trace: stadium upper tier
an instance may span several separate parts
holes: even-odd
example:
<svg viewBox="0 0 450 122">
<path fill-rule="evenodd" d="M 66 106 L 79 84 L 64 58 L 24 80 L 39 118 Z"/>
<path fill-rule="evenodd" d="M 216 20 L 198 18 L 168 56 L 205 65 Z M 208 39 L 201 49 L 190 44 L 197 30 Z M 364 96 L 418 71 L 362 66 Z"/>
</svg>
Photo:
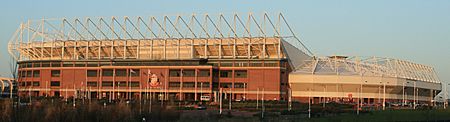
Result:
<svg viewBox="0 0 450 122">
<path fill-rule="evenodd" d="M 206 14 L 199 16 L 194 14 L 186 16 L 164 16 L 160 18 L 152 17 L 125 17 L 121 18 L 117 17 L 106 18 L 100 17 L 95 18 L 73 19 L 53 19 L 31 20 L 21 24 L 12 38 L 9 42 L 8 49 L 10 54 L 18 61 L 47 60 L 73 60 L 130 59 L 154 60 L 213 59 L 288 59 L 295 66 L 302 64 L 304 59 L 310 59 L 312 54 L 300 41 L 290 27 L 282 14 L 278 14 L 273 17 L 278 19 L 271 20 L 269 14 L 263 14 L 258 20 L 252 13 L 242 17 L 237 14 L 230 16 L 219 15 L 213 16 Z"/>
<path fill-rule="evenodd" d="M 432 67 L 406 61 L 395 59 L 375 57 L 357 57 L 335 56 L 331 56 L 327 57 L 313 58 L 310 60 L 306 60 L 305 64 L 301 65 L 295 73 L 311 74 L 318 75 L 354 75 L 382 77 L 387 77 L 404 78 L 404 79 L 420 81 L 435 83 L 441 83 L 434 70 Z"/>
</svg>

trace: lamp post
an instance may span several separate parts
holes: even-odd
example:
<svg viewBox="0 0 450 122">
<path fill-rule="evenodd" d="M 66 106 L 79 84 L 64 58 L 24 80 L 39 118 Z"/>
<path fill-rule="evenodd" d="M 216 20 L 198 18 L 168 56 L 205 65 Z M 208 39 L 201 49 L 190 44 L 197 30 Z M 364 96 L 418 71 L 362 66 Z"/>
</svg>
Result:
<svg viewBox="0 0 450 122">
<path fill-rule="evenodd" d="M 308 118 L 311 118 L 311 89 L 308 89 L 309 93 L 308 98 Z"/>
<path fill-rule="evenodd" d="M 357 108 L 357 115 L 359 115 L 360 109 L 360 105 L 361 93 L 361 89 L 356 88 L 358 89 L 357 90 L 359 93 L 358 101 Z"/>
<path fill-rule="evenodd" d="M 402 107 L 406 106 L 405 105 L 405 82 L 403 82 L 402 96 Z"/>
<path fill-rule="evenodd" d="M 416 87 L 416 82 L 414 82 L 414 93 L 413 97 L 414 95 L 413 99 L 414 97 L 413 104 L 413 109 L 416 109 L 416 98 L 417 100 L 416 92 L 417 94 Z"/>
</svg>

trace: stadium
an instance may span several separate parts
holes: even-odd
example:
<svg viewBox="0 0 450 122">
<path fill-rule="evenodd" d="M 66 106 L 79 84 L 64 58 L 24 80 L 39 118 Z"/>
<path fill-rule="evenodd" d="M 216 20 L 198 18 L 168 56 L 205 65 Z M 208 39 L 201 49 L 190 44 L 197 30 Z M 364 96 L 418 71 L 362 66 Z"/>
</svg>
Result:
<svg viewBox="0 0 450 122">
<path fill-rule="evenodd" d="M 230 16 L 218 15 L 193 15 L 184 16 L 142 17 L 117 17 L 105 18 L 101 17 L 78 19 L 52 19 L 30 20 L 20 25 L 8 46 L 9 52 L 18 62 L 18 67 L 19 96 L 54 96 L 82 98 L 132 99 L 151 96 L 163 100 L 217 100 L 218 95 L 224 94 L 225 99 L 230 98 L 234 100 L 259 99 L 270 100 L 287 100 L 288 76 L 292 66 L 300 65 L 304 59 L 310 59 L 312 54 L 299 40 L 290 27 L 282 14 L 271 16 L 264 14 L 258 18 L 251 14 L 242 17 L 236 14 Z"/>
<path fill-rule="evenodd" d="M 252 14 L 241 16 L 237 14 L 226 16 L 221 14 L 214 16 L 206 14 L 202 15 L 192 15 L 183 16 L 143 17 L 96 17 L 80 19 L 52 19 L 32 20 L 22 23 L 10 41 L 8 47 L 9 52 L 19 64 L 18 72 L 19 96 L 52 96 L 97 99 L 133 99 L 151 96 L 163 100 L 190 100 L 194 101 L 207 100 L 217 100 L 219 96 L 238 101 L 245 100 L 297 100 L 303 102 L 324 103 L 333 101 L 347 103 L 354 103 L 356 98 L 366 103 L 384 103 L 389 102 L 414 103 L 425 102 L 432 103 L 434 98 L 441 90 L 441 83 L 432 67 L 401 60 L 375 57 L 351 57 L 341 56 L 317 57 L 307 49 L 293 31 L 282 13 L 271 17 L 267 14 L 257 17 Z"/>
</svg>

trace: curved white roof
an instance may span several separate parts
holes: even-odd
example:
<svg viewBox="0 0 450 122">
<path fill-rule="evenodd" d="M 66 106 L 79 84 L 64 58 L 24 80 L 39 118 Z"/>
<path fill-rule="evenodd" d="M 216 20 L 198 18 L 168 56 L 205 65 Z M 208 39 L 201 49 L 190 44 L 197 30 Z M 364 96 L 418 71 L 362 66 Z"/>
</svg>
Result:
<svg viewBox="0 0 450 122">
<path fill-rule="evenodd" d="M 351 75 L 374 76 L 392 77 L 403 78 L 413 80 L 429 82 L 434 83 L 439 83 L 441 82 L 432 67 L 415 63 L 397 59 L 386 58 L 376 57 L 356 57 L 334 56 L 328 57 L 317 57 L 307 61 L 297 69 L 294 73 L 300 73 L 322 75 Z"/>
</svg>

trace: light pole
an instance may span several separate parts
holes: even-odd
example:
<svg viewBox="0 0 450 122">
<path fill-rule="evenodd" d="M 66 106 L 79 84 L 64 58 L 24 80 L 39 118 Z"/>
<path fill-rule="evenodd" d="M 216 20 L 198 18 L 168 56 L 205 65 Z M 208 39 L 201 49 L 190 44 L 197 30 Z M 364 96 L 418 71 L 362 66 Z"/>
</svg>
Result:
<svg viewBox="0 0 450 122">
<path fill-rule="evenodd" d="M 361 89 L 356 88 L 358 89 L 357 90 L 359 93 L 358 101 L 357 108 L 357 115 L 359 115 L 360 109 L 361 93 Z"/>
<path fill-rule="evenodd" d="M 414 82 L 414 93 L 413 97 L 414 95 L 413 99 L 414 97 L 413 104 L 413 109 L 416 109 L 416 98 L 417 100 L 416 92 L 417 94 L 416 87 L 416 82 Z"/>
<path fill-rule="evenodd" d="M 386 84 L 387 83 L 383 82 L 383 103 L 382 104 L 383 110 L 385 110 L 385 106 L 386 92 Z"/>
<path fill-rule="evenodd" d="M 405 82 L 403 82 L 402 96 L 402 107 L 406 106 L 405 105 Z"/>
<path fill-rule="evenodd" d="M 326 106 L 326 97 L 323 97 L 323 108 L 327 107 Z M 327 94 L 326 93 L 326 83 L 324 86 L 324 91 L 323 95 Z"/>
<path fill-rule="evenodd" d="M 291 111 L 292 109 L 292 90 L 290 87 L 288 90 L 289 95 L 288 98 L 288 111 Z"/>
<path fill-rule="evenodd" d="M 220 88 L 219 94 L 220 92 L 219 97 L 220 95 L 219 100 L 220 104 L 219 108 L 220 106 L 219 114 L 222 114 L 222 95 L 223 97 L 222 92 L 222 88 Z"/>
<path fill-rule="evenodd" d="M 308 118 L 311 118 L 311 89 L 308 89 L 309 93 L 308 98 Z"/>
</svg>

